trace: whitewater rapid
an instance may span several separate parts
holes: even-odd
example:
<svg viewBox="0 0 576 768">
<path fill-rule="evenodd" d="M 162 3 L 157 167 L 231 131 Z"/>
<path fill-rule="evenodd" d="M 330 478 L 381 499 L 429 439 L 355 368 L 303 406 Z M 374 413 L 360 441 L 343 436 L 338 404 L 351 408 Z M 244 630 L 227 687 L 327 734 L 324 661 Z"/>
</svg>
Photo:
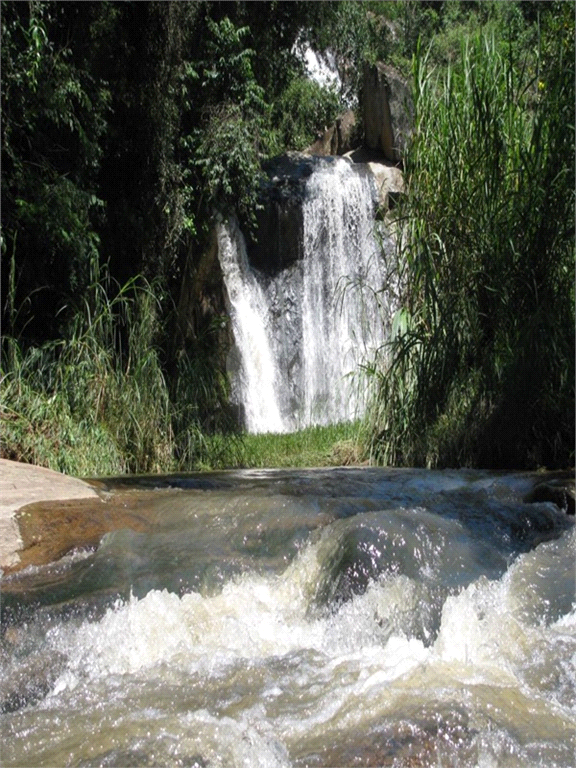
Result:
<svg viewBox="0 0 576 768">
<path fill-rule="evenodd" d="M 359 470 L 347 473 L 221 473 L 212 490 L 180 487 L 155 491 L 153 503 L 160 522 L 155 534 L 110 533 L 96 552 L 74 558 L 42 574 L 40 569 L 18 577 L 37 599 L 7 613 L 10 630 L 2 640 L 4 701 L 2 761 L 5 766 L 108 766 L 112 765 L 221 766 L 387 765 L 498 766 L 572 766 L 576 744 L 576 622 L 574 574 L 576 531 L 565 515 L 548 504 L 523 505 L 519 500 L 528 483 L 524 477 Z M 68 584 L 70 598 L 65 599 L 61 579 Z"/>
</svg>

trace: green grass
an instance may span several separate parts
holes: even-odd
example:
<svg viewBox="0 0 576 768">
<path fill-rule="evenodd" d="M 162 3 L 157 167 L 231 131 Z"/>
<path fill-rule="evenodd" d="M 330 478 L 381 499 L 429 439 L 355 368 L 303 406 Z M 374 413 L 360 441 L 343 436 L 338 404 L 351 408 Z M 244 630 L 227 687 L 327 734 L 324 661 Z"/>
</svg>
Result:
<svg viewBox="0 0 576 768">
<path fill-rule="evenodd" d="M 376 362 L 368 371 L 378 384 L 371 412 L 370 454 L 377 463 L 416 466 L 550 467 L 569 466 L 574 458 L 574 23 L 569 14 L 566 23 L 550 41 L 546 57 L 518 61 L 503 53 L 491 36 L 479 35 L 464 40 L 460 60 L 437 76 L 420 54 L 414 62 L 416 129 L 406 165 L 407 197 L 399 212 L 399 264 L 405 288 L 402 310 L 398 313 L 386 363 Z"/>
<path fill-rule="evenodd" d="M 260 468 L 269 467 L 320 467 L 359 464 L 366 458 L 362 445 L 359 423 L 344 423 L 336 425 L 309 427 L 294 433 L 280 434 L 245 434 L 242 438 L 242 451 L 241 458 L 243 466 Z"/>
</svg>

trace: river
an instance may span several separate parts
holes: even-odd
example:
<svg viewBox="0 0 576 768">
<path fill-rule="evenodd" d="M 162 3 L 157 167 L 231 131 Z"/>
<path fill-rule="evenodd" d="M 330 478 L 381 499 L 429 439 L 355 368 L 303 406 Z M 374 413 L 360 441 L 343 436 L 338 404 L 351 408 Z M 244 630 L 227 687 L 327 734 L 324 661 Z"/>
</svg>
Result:
<svg viewBox="0 0 576 768">
<path fill-rule="evenodd" d="M 512 768 L 574 766 L 576 743 L 576 684 L 575 533 L 573 519 L 549 503 L 526 504 L 521 501 L 536 479 L 530 474 L 352 468 L 302 471 L 244 471 L 103 480 L 111 504 L 145 510 L 150 524 L 146 533 L 122 530 L 107 534 L 95 551 L 76 551 L 51 566 L 31 567 L 3 579 L 1 658 L 2 766 L 146 767 L 335 766 L 471 766 Z"/>
</svg>

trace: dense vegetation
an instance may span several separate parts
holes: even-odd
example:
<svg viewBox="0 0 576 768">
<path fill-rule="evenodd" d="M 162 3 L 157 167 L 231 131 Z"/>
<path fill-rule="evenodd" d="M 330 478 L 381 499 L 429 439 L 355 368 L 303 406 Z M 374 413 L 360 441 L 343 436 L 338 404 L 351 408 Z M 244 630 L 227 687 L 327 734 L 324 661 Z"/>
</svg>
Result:
<svg viewBox="0 0 576 768">
<path fill-rule="evenodd" d="M 574 3 L 521 2 L 143 2 L 31 2 L 1 2 L 2 44 L 2 454 L 80 475 L 286 462 L 262 441 L 240 435 L 229 403 L 222 348 L 228 333 L 223 304 L 215 299 L 209 313 L 193 305 L 183 327 L 181 285 L 201 274 L 214 214 L 235 211 L 248 229 L 254 220 L 263 160 L 279 152 L 305 148 L 359 90 L 362 62 L 384 59 L 409 76 L 414 54 L 418 118 L 414 145 L 406 161 L 410 192 L 403 210 L 401 269 L 405 270 L 406 308 L 398 319 L 391 375 L 376 363 L 372 372 L 379 392 L 365 446 L 376 460 L 396 463 L 524 465 L 568 463 L 573 445 L 573 291 Z M 282 452 L 299 451 L 312 463 L 351 460 L 361 456 L 355 427 L 344 427 L 279 439 Z M 306 76 L 299 49 L 304 42 L 337 55 L 344 76 L 342 93 L 318 86 Z"/>
<path fill-rule="evenodd" d="M 370 426 L 371 449 L 378 462 L 424 466 L 474 466 L 508 468 L 570 465 L 574 457 L 574 79 L 574 6 L 566 2 L 539 23 L 537 39 L 530 41 L 531 28 L 524 29 L 523 45 L 489 25 L 461 40 L 461 49 L 449 66 L 432 71 L 421 49 L 414 58 L 416 129 L 406 169 L 409 192 L 401 212 L 400 267 L 406 287 L 404 306 L 396 321 L 396 334 L 390 349 L 391 366 L 374 367 L 379 387 Z"/>
</svg>

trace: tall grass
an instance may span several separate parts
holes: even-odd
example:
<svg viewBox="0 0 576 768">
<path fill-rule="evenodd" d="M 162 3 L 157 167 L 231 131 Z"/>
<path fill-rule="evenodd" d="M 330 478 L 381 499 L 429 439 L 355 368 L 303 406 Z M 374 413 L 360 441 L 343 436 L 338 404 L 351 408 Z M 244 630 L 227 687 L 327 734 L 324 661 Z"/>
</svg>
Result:
<svg viewBox="0 0 576 768">
<path fill-rule="evenodd" d="M 539 78 L 500 51 L 490 36 L 479 35 L 464 42 L 460 62 L 437 77 L 426 68 L 426 57 L 419 52 L 414 61 L 416 129 L 406 168 L 408 192 L 402 213 L 399 255 L 405 289 L 403 307 L 396 319 L 389 351 L 389 367 L 375 365 L 371 370 L 378 383 L 370 417 L 370 453 L 378 463 L 429 466 L 533 467 L 569 465 L 574 459 L 574 55 L 559 45 Z"/>
<path fill-rule="evenodd" d="M 155 344 L 157 315 L 153 286 L 134 280 L 122 287 L 113 287 L 108 279 L 95 282 L 74 311 L 61 339 L 28 348 L 14 338 L 3 338 L 1 378 L 2 455 L 46 466 L 75 475 L 100 474 L 157 470 L 170 467 L 173 441 L 168 392 Z"/>
</svg>

